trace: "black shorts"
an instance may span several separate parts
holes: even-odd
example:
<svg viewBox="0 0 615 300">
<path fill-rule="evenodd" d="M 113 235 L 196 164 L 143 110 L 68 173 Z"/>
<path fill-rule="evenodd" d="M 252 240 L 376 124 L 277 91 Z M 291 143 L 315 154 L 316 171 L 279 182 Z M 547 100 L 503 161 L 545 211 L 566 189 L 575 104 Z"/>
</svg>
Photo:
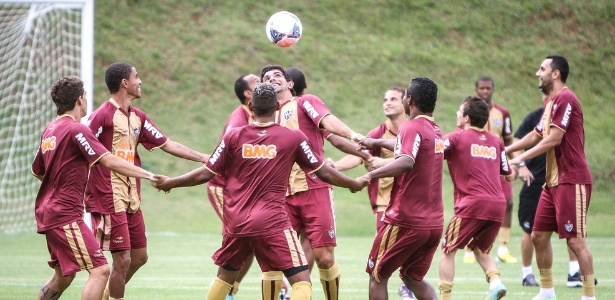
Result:
<svg viewBox="0 0 615 300">
<path fill-rule="evenodd" d="M 528 186 L 524 184 L 520 192 L 519 197 L 519 202 L 518 215 L 519 223 L 523 231 L 527 233 L 531 233 L 533 228 L 534 220 L 535 215 L 539 199 L 542 191 L 542 187 L 544 183 L 544 180 L 535 180 Z"/>
</svg>

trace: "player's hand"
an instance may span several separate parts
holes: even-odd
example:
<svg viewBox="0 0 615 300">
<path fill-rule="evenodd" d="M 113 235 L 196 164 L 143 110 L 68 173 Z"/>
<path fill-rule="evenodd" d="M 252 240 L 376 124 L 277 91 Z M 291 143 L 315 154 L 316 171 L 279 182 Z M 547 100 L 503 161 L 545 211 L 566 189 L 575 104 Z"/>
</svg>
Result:
<svg viewBox="0 0 615 300">
<path fill-rule="evenodd" d="M 357 143 L 363 140 L 365 137 L 364 135 L 354 132 L 352 132 L 351 137 L 350 136 L 351 141 L 357 142 Z"/>
<path fill-rule="evenodd" d="M 534 179 L 534 177 L 530 170 L 526 167 L 519 167 L 518 170 L 518 176 L 521 180 L 525 182 L 528 187 Z"/>
<path fill-rule="evenodd" d="M 334 161 L 330 158 L 326 158 L 325 163 L 330 167 L 334 169 L 336 169 Z"/>
<path fill-rule="evenodd" d="M 378 147 L 375 145 L 376 139 L 369 138 L 365 137 L 359 143 L 360 149 L 365 150 L 372 150 Z"/>
<path fill-rule="evenodd" d="M 151 182 L 154 187 L 160 191 L 161 190 L 165 192 L 165 193 L 169 193 L 172 187 L 169 184 L 169 180 L 168 182 L 169 177 L 162 175 L 155 175 L 156 180 Z"/>
</svg>

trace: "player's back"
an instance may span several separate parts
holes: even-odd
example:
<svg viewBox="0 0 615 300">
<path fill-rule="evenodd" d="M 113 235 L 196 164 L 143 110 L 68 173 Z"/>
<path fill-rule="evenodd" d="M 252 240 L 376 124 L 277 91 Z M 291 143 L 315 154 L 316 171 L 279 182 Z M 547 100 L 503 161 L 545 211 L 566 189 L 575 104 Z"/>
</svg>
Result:
<svg viewBox="0 0 615 300">
<path fill-rule="evenodd" d="M 39 232 L 55 226 L 62 225 L 81 217 L 83 213 L 83 200 L 88 176 L 89 166 L 107 152 L 98 142 L 88 128 L 67 116 L 52 121 L 44 131 L 41 137 L 41 145 L 32 165 L 32 172 L 37 175 L 44 175 L 43 180 L 36 199 L 35 208 Z"/>
<path fill-rule="evenodd" d="M 462 216 L 482 219 L 489 215 L 499 216 L 504 213 L 506 201 L 501 187 L 500 174 L 509 174 L 510 170 L 505 155 L 504 146 L 499 138 L 485 131 L 470 128 L 465 130 L 451 133 L 446 138 L 445 156 L 455 188 L 455 213 Z"/>
<path fill-rule="evenodd" d="M 226 186 L 224 193 L 225 204 L 224 206 L 223 221 L 228 232 L 237 236 L 263 233 L 274 228 L 287 225 L 288 219 L 284 206 L 286 190 L 293 164 L 297 162 L 309 172 L 314 170 L 322 165 L 322 159 L 316 156 L 304 134 L 297 130 L 289 129 L 272 123 L 266 124 L 255 124 L 233 129 L 226 134 L 212 155 L 207 165 L 209 169 L 225 178 Z"/>
</svg>

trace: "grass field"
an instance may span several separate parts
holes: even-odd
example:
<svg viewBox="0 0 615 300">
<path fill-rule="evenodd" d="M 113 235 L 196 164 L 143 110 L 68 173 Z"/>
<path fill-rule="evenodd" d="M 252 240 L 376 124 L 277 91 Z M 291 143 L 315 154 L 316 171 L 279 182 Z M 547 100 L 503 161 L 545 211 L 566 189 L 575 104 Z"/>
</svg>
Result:
<svg viewBox="0 0 615 300">
<path fill-rule="evenodd" d="M 183 233 L 158 231 L 149 233 L 149 261 L 135 276 L 127 288 L 126 299 L 146 299 L 150 300 L 163 299 L 204 299 L 210 282 L 214 278 L 216 270 L 209 256 L 219 247 L 221 236 L 216 233 Z M 40 288 L 53 271 L 45 265 L 48 257 L 43 236 L 34 234 L 9 235 L 1 234 L 0 271 L 0 299 L 33 299 Z M 367 299 L 368 276 L 364 271 L 367 256 L 372 241 L 372 237 L 360 237 L 340 236 L 335 253 L 342 269 L 341 299 Z M 614 238 L 590 238 L 589 243 L 594 255 L 594 263 L 598 279 L 597 294 L 598 299 L 615 299 Z M 462 262 L 463 253 L 458 253 L 456 278 L 454 290 L 454 300 L 482 299 L 487 287 L 484 275 L 477 264 L 467 265 Z M 567 257 L 563 241 L 553 239 L 555 286 L 559 300 L 567 300 L 580 299 L 581 289 L 566 288 Z M 531 299 L 539 288 L 521 287 L 521 263 L 498 265 L 509 291 L 507 299 Z M 237 299 L 242 300 L 260 299 L 260 272 L 255 264 L 244 281 Z M 63 295 L 63 299 L 78 299 L 87 274 L 81 271 L 69 289 Z M 433 285 L 437 287 L 439 255 L 438 251 L 426 279 Z M 316 270 L 312 275 L 314 300 L 324 299 Z M 396 291 L 400 282 L 396 275 L 389 281 L 389 295 L 391 299 L 397 299 Z M 512 245 L 517 245 L 521 242 L 518 237 L 513 237 Z"/>
</svg>

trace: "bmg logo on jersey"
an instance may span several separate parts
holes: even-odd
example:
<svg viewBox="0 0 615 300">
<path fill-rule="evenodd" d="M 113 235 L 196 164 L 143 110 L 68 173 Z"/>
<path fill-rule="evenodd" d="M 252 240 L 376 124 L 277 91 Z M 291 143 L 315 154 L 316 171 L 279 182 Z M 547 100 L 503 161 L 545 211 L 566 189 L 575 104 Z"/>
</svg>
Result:
<svg viewBox="0 0 615 300">
<path fill-rule="evenodd" d="M 250 159 L 271 159 L 275 158 L 277 154 L 277 150 L 276 145 L 262 145 L 242 144 L 242 157 Z"/>
<path fill-rule="evenodd" d="M 41 149 L 43 154 L 48 151 L 53 150 L 55 149 L 56 145 L 56 138 L 55 136 L 51 136 L 42 140 L 41 145 Z"/>
<path fill-rule="evenodd" d="M 446 143 L 443 139 L 437 138 L 435 140 L 435 153 L 438 154 L 443 154 L 446 147 L 449 142 L 448 138 L 446 141 Z"/>
<path fill-rule="evenodd" d="M 474 157 L 484 158 L 491 159 L 496 159 L 497 157 L 497 151 L 495 147 L 490 147 L 482 145 L 472 144 L 471 147 L 471 156 Z"/>
</svg>

